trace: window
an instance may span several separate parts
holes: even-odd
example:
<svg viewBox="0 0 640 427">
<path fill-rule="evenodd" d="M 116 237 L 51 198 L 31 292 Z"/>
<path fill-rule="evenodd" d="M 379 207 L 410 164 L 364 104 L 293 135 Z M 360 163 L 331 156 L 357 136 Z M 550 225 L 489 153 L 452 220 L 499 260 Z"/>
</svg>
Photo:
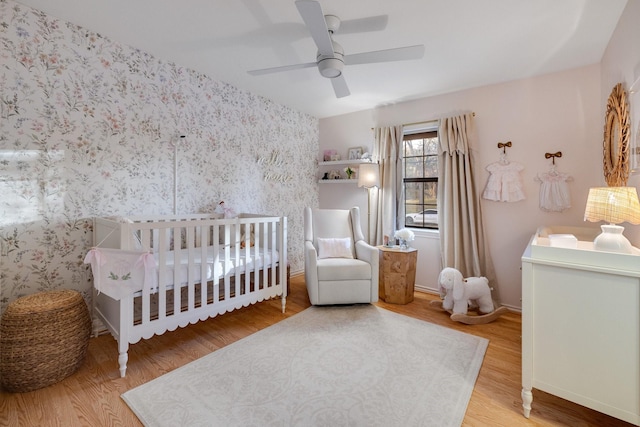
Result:
<svg viewBox="0 0 640 427">
<path fill-rule="evenodd" d="M 417 133 L 405 134 L 403 140 L 403 180 L 405 200 L 405 226 L 419 228 L 438 229 L 437 193 L 438 183 L 438 138 L 436 130 Z"/>
</svg>

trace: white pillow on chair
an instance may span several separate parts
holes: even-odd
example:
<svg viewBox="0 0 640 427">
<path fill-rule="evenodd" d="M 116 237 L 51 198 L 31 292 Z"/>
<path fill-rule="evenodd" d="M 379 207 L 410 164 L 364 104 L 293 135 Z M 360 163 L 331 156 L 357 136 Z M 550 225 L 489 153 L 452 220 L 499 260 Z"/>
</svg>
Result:
<svg viewBox="0 0 640 427">
<path fill-rule="evenodd" d="M 353 258 L 351 247 L 351 238 L 318 238 L 318 259 L 329 258 Z"/>
</svg>

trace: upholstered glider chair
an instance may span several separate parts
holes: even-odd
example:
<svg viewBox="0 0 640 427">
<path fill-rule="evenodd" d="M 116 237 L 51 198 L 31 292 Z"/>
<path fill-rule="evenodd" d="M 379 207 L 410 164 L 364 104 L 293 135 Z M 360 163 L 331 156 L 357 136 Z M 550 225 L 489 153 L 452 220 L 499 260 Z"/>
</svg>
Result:
<svg viewBox="0 0 640 427">
<path fill-rule="evenodd" d="M 313 210 L 307 206 L 304 217 L 305 257 L 305 280 L 311 304 L 318 305 L 369 303 L 376 302 L 378 298 L 379 254 L 378 249 L 366 243 L 361 230 L 359 208 L 355 207 L 349 210 L 317 209 Z"/>
</svg>

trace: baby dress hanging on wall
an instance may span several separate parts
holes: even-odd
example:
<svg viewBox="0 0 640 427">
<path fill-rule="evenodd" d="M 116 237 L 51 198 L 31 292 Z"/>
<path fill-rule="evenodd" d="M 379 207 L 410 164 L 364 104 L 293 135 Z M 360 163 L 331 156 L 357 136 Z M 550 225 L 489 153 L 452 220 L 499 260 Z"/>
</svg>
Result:
<svg viewBox="0 0 640 427">
<path fill-rule="evenodd" d="M 567 182 L 572 181 L 573 178 L 569 175 L 564 173 L 558 172 L 555 165 L 552 165 L 548 172 L 540 173 L 534 178 L 540 185 L 540 192 L 539 201 L 540 209 L 549 212 L 560 212 L 571 207 L 571 203 L 569 189 Z"/>
<path fill-rule="evenodd" d="M 500 161 L 490 164 L 486 168 L 490 175 L 482 195 L 483 198 L 488 200 L 506 202 L 516 202 L 525 199 L 522 181 L 520 173 L 524 168 L 522 164 L 515 162 L 510 162 L 506 160 L 506 155 L 502 154 Z"/>
</svg>

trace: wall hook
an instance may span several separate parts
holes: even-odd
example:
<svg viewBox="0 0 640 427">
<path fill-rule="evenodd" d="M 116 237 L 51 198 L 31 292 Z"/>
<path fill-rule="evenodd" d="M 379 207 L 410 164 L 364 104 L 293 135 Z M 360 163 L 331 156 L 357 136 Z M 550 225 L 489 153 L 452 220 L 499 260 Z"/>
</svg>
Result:
<svg viewBox="0 0 640 427">
<path fill-rule="evenodd" d="M 513 142 L 509 141 L 505 143 L 503 143 L 499 142 L 497 145 L 498 148 L 502 148 L 503 150 L 503 154 L 506 154 L 506 147 L 512 147 L 512 143 Z"/>
<path fill-rule="evenodd" d="M 552 162 L 554 166 L 555 164 L 555 160 L 556 156 L 558 158 L 562 157 L 562 153 L 563 152 L 559 151 L 555 153 L 545 153 L 545 159 L 546 159 L 552 158 Z"/>
</svg>

